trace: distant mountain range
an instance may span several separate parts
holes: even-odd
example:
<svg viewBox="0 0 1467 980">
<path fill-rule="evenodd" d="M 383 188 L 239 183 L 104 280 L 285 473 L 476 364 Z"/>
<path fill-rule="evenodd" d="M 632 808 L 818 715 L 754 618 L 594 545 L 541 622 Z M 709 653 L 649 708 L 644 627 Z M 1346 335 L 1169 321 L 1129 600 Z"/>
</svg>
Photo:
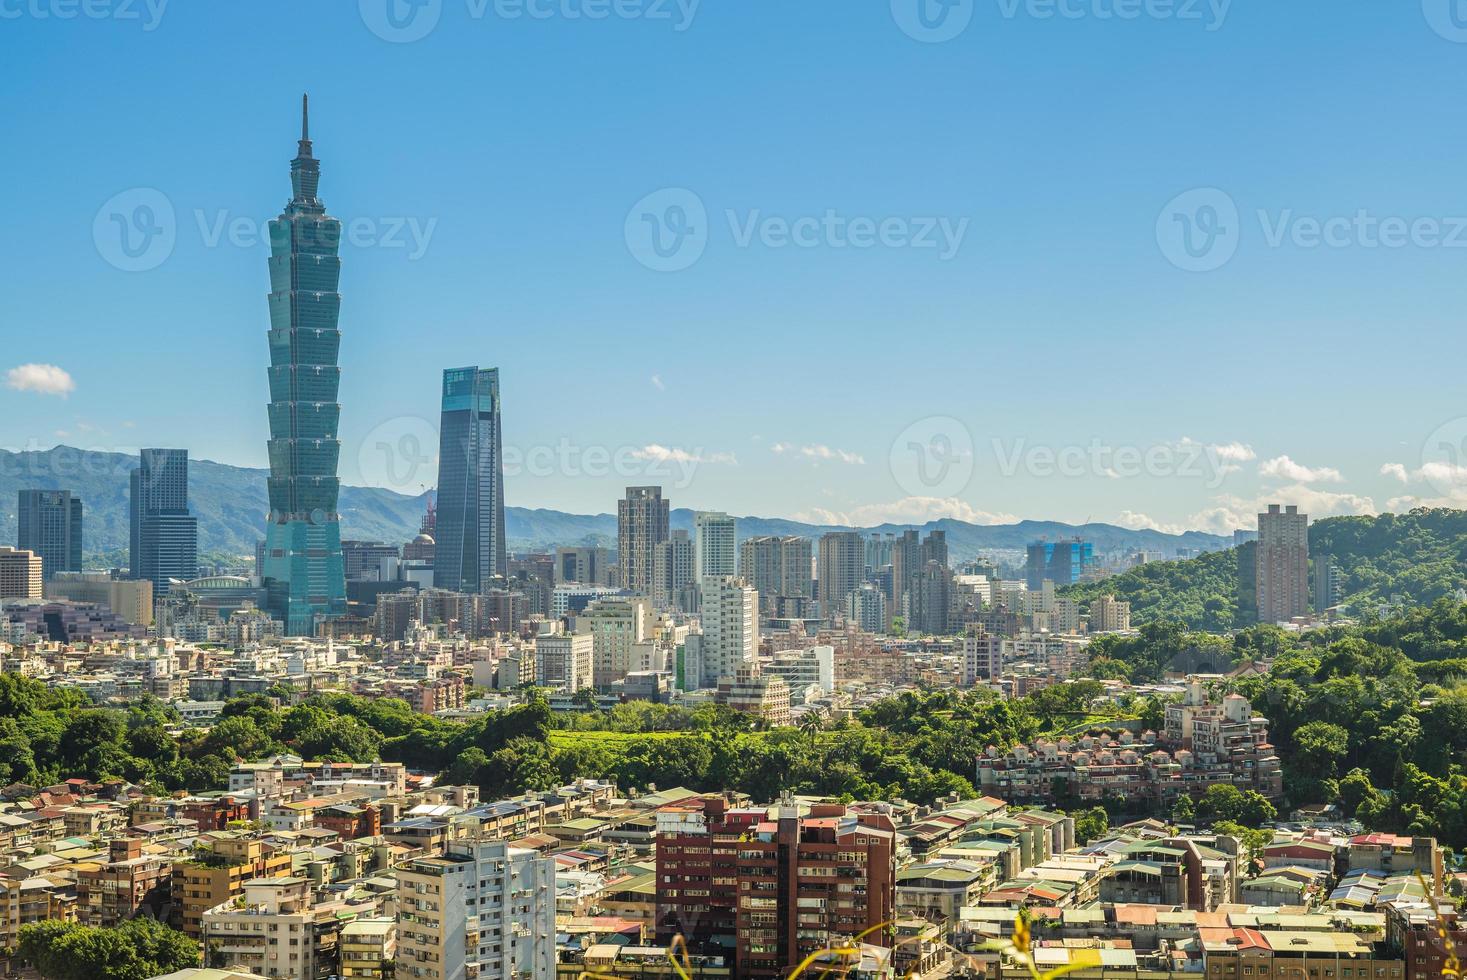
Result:
<svg viewBox="0 0 1467 980">
<path fill-rule="evenodd" d="M 127 548 L 129 473 L 138 466 L 136 456 L 58 447 L 52 450 L 15 453 L 0 451 L 0 543 L 15 542 L 17 494 L 21 488 L 70 489 L 80 494 L 85 506 L 86 550 L 92 554 L 116 552 Z M 923 531 L 945 530 L 952 559 L 966 561 L 984 552 L 1021 549 L 1034 540 L 1082 537 L 1101 551 L 1148 550 L 1171 554 L 1179 548 L 1214 550 L 1231 546 L 1231 539 L 1200 532 L 1173 535 L 1151 530 L 1132 530 L 1106 524 L 1071 525 L 1057 522 L 1026 521 L 1011 525 L 984 526 L 943 519 L 920 526 Z M 190 503 L 200 522 L 200 552 L 252 555 L 268 509 L 265 470 L 232 466 L 198 459 L 190 460 Z M 379 488 L 343 487 L 340 502 L 344 538 L 403 542 L 413 538 L 426 508 L 426 495 L 407 496 Z M 509 548 L 520 551 L 540 550 L 562 545 L 598 545 L 616 548 L 616 518 L 614 514 L 578 515 L 557 511 L 508 507 L 506 517 Z M 816 536 L 839 528 L 771 518 L 739 517 L 739 537 L 778 534 Z M 673 528 L 693 529 L 693 511 L 679 508 L 670 514 Z M 918 526 L 889 524 L 859 529 L 867 533 L 888 533 Z"/>
</svg>

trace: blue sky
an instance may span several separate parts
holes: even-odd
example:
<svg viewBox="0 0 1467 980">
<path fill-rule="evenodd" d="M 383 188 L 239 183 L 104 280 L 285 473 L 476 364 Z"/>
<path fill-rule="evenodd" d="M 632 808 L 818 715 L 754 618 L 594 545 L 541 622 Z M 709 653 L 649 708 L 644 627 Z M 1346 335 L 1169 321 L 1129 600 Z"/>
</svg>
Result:
<svg viewBox="0 0 1467 980">
<path fill-rule="evenodd" d="M 357 231 L 343 250 L 343 478 L 415 492 L 431 481 L 440 370 L 475 363 L 502 369 L 511 505 L 605 512 L 627 483 L 664 482 L 675 505 L 839 520 L 1044 518 L 1228 531 L 1267 499 L 1301 503 L 1318 515 L 1467 500 L 1457 456 L 1467 434 L 1461 323 L 1467 299 L 1467 121 L 1454 94 L 1467 82 L 1467 10 L 1455 21 L 1447 0 L 1339 4 L 1315 0 L 960 0 L 945 20 L 911 0 L 425 0 L 253 0 L 246 4 L 81 0 L 0 0 L 9 150 L 0 162 L 12 228 L 0 240 L 6 283 L 0 447 L 182 445 L 199 457 L 261 466 L 266 436 L 266 248 L 258 232 L 286 201 L 302 91 L 308 90 L 326 207 Z M 136 259 L 122 252 L 112 216 L 169 230 Z"/>
</svg>

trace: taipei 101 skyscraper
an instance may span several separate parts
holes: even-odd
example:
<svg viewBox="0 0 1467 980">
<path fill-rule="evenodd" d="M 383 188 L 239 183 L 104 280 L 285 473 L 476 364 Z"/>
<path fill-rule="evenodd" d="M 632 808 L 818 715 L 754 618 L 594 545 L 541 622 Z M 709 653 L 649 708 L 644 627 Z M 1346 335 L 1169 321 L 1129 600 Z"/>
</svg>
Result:
<svg viewBox="0 0 1467 980">
<path fill-rule="evenodd" d="M 345 585 L 338 510 L 339 407 L 339 242 L 342 223 L 327 215 L 317 195 L 320 171 L 308 133 L 308 105 L 303 95 L 301 137 L 296 158 L 291 163 L 292 197 L 281 216 L 270 222 L 269 366 L 269 514 L 262 574 L 272 615 L 284 621 L 288 635 L 312 635 L 319 619 L 345 613 Z"/>
</svg>

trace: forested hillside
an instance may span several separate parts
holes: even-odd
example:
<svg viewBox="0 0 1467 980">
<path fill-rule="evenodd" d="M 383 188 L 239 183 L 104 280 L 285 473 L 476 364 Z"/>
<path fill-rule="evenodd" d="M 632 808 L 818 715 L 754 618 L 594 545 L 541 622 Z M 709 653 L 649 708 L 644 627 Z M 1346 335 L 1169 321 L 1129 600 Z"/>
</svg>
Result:
<svg viewBox="0 0 1467 980">
<path fill-rule="evenodd" d="M 1369 618 L 1378 606 L 1399 597 L 1406 605 L 1427 605 L 1467 587 L 1467 511 L 1448 509 L 1421 509 L 1402 515 L 1325 518 L 1310 525 L 1311 560 L 1317 567 L 1327 558 L 1343 572 L 1343 596 L 1353 616 Z M 1131 603 L 1133 624 L 1176 619 L 1192 629 L 1217 632 L 1250 626 L 1257 620 L 1252 598 L 1253 544 L 1184 561 L 1151 563 L 1101 582 L 1077 584 L 1060 591 L 1086 603 L 1100 595 L 1114 595 Z"/>
</svg>

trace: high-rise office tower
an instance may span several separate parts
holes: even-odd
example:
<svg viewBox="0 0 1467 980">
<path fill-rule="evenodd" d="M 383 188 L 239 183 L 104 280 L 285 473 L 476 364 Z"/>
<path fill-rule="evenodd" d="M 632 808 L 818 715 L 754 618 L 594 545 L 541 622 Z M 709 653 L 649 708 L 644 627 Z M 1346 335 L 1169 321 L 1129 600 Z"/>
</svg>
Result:
<svg viewBox="0 0 1467 980">
<path fill-rule="evenodd" d="M 152 582 L 154 596 L 168 595 L 173 580 L 188 581 L 198 577 L 197 547 L 198 531 L 196 518 L 190 514 L 188 502 L 188 452 L 180 449 L 143 449 L 140 455 L 140 466 L 130 474 L 130 566 L 132 577 Z"/>
<path fill-rule="evenodd" d="M 1027 547 L 1026 571 L 1027 587 L 1032 591 L 1040 591 L 1043 587 L 1045 578 L 1062 587 L 1079 582 L 1085 574 L 1093 569 L 1096 563 L 1092 543 L 1076 540 L 1053 543 L 1049 542 L 1036 542 Z"/>
<path fill-rule="evenodd" d="M 829 621 L 842 618 L 847 612 L 847 597 L 864 582 L 865 558 L 865 540 L 859 532 L 831 532 L 822 536 L 819 542 L 818 565 L 818 588 L 822 616 Z"/>
<path fill-rule="evenodd" d="M 737 548 L 736 543 L 736 519 L 722 512 L 698 512 L 695 516 L 695 546 L 697 569 L 696 574 L 699 582 L 706 578 L 736 575 Z"/>
<path fill-rule="evenodd" d="M 762 536 L 745 539 L 740 545 L 740 576 L 759 592 L 761 613 L 765 617 L 777 616 L 781 599 L 813 599 L 814 590 L 813 579 L 812 541 L 808 538 L 793 536 Z"/>
<path fill-rule="evenodd" d="M 270 223 L 270 366 L 269 515 L 262 573 L 272 614 L 283 621 L 288 635 L 311 635 L 318 618 L 345 613 L 345 582 L 338 509 L 339 393 L 340 221 L 328 216 L 317 194 L 320 171 L 309 136 L 307 107 L 303 97 L 301 137 L 296 158 L 291 161 L 292 198 L 281 215 Z"/>
<path fill-rule="evenodd" d="M 885 535 L 875 534 L 867 540 L 866 551 L 866 563 L 868 575 L 875 573 L 883 567 L 891 564 L 894 540 L 894 535 L 889 533 Z"/>
<path fill-rule="evenodd" d="M 43 595 L 43 563 L 41 557 L 28 550 L 20 550 L 0 545 L 0 599 L 41 599 Z"/>
<path fill-rule="evenodd" d="M 606 549 L 598 547 L 561 547 L 556 549 L 554 573 L 555 583 L 576 583 L 590 585 L 608 585 L 611 563 Z"/>
<path fill-rule="evenodd" d="M 82 569 L 83 517 L 83 502 L 68 490 L 27 489 L 19 491 L 17 548 L 35 553 L 41 558 L 44 579 L 50 580 L 59 572 L 67 571 L 78 572 Z"/>
<path fill-rule="evenodd" d="M 618 546 L 622 588 L 638 595 L 651 597 L 655 594 L 654 571 L 657 546 L 668 539 L 670 517 L 669 502 L 663 499 L 661 487 L 628 487 L 624 499 L 618 502 Z"/>
<path fill-rule="evenodd" d="M 907 626 L 911 631 L 935 635 L 947 635 L 950 631 L 953 577 L 951 570 L 946 564 L 933 560 L 927 562 L 919 573 L 911 577 L 908 582 L 907 605 Z"/>
<path fill-rule="evenodd" d="M 888 596 L 888 619 L 905 616 L 907 592 L 911 578 L 919 571 L 922 565 L 919 535 L 917 531 L 908 529 L 893 539 L 891 553 L 891 587 Z"/>
<path fill-rule="evenodd" d="M 1299 513 L 1297 506 L 1290 505 L 1286 508 L 1270 504 L 1267 512 L 1258 514 L 1259 535 L 1255 557 L 1255 578 L 1258 618 L 1261 623 L 1280 623 L 1308 614 L 1310 602 L 1309 580 L 1308 515 Z"/>
<path fill-rule="evenodd" d="M 1314 607 L 1315 612 L 1324 612 L 1340 604 L 1345 596 L 1344 573 L 1329 555 L 1320 555 L 1314 561 L 1314 577 L 1313 581 Z"/>
<path fill-rule="evenodd" d="M 702 686 L 716 687 L 721 678 L 734 678 L 740 668 L 754 662 L 758 651 L 758 596 L 756 591 L 741 580 L 730 576 L 703 579 L 699 584 L 701 594 L 700 617 L 703 630 L 701 644 Z"/>
<path fill-rule="evenodd" d="M 675 609 L 685 612 L 695 612 L 698 604 L 695 569 L 694 544 L 686 530 L 672 531 L 667 540 L 656 546 L 654 558 L 653 583 L 653 601 L 659 609 Z"/>
<path fill-rule="evenodd" d="M 493 577 L 506 575 L 505 527 L 500 392 L 498 370 L 469 367 L 444 371 L 436 522 L 434 587 L 460 592 L 481 593 L 490 589 Z"/>
</svg>

